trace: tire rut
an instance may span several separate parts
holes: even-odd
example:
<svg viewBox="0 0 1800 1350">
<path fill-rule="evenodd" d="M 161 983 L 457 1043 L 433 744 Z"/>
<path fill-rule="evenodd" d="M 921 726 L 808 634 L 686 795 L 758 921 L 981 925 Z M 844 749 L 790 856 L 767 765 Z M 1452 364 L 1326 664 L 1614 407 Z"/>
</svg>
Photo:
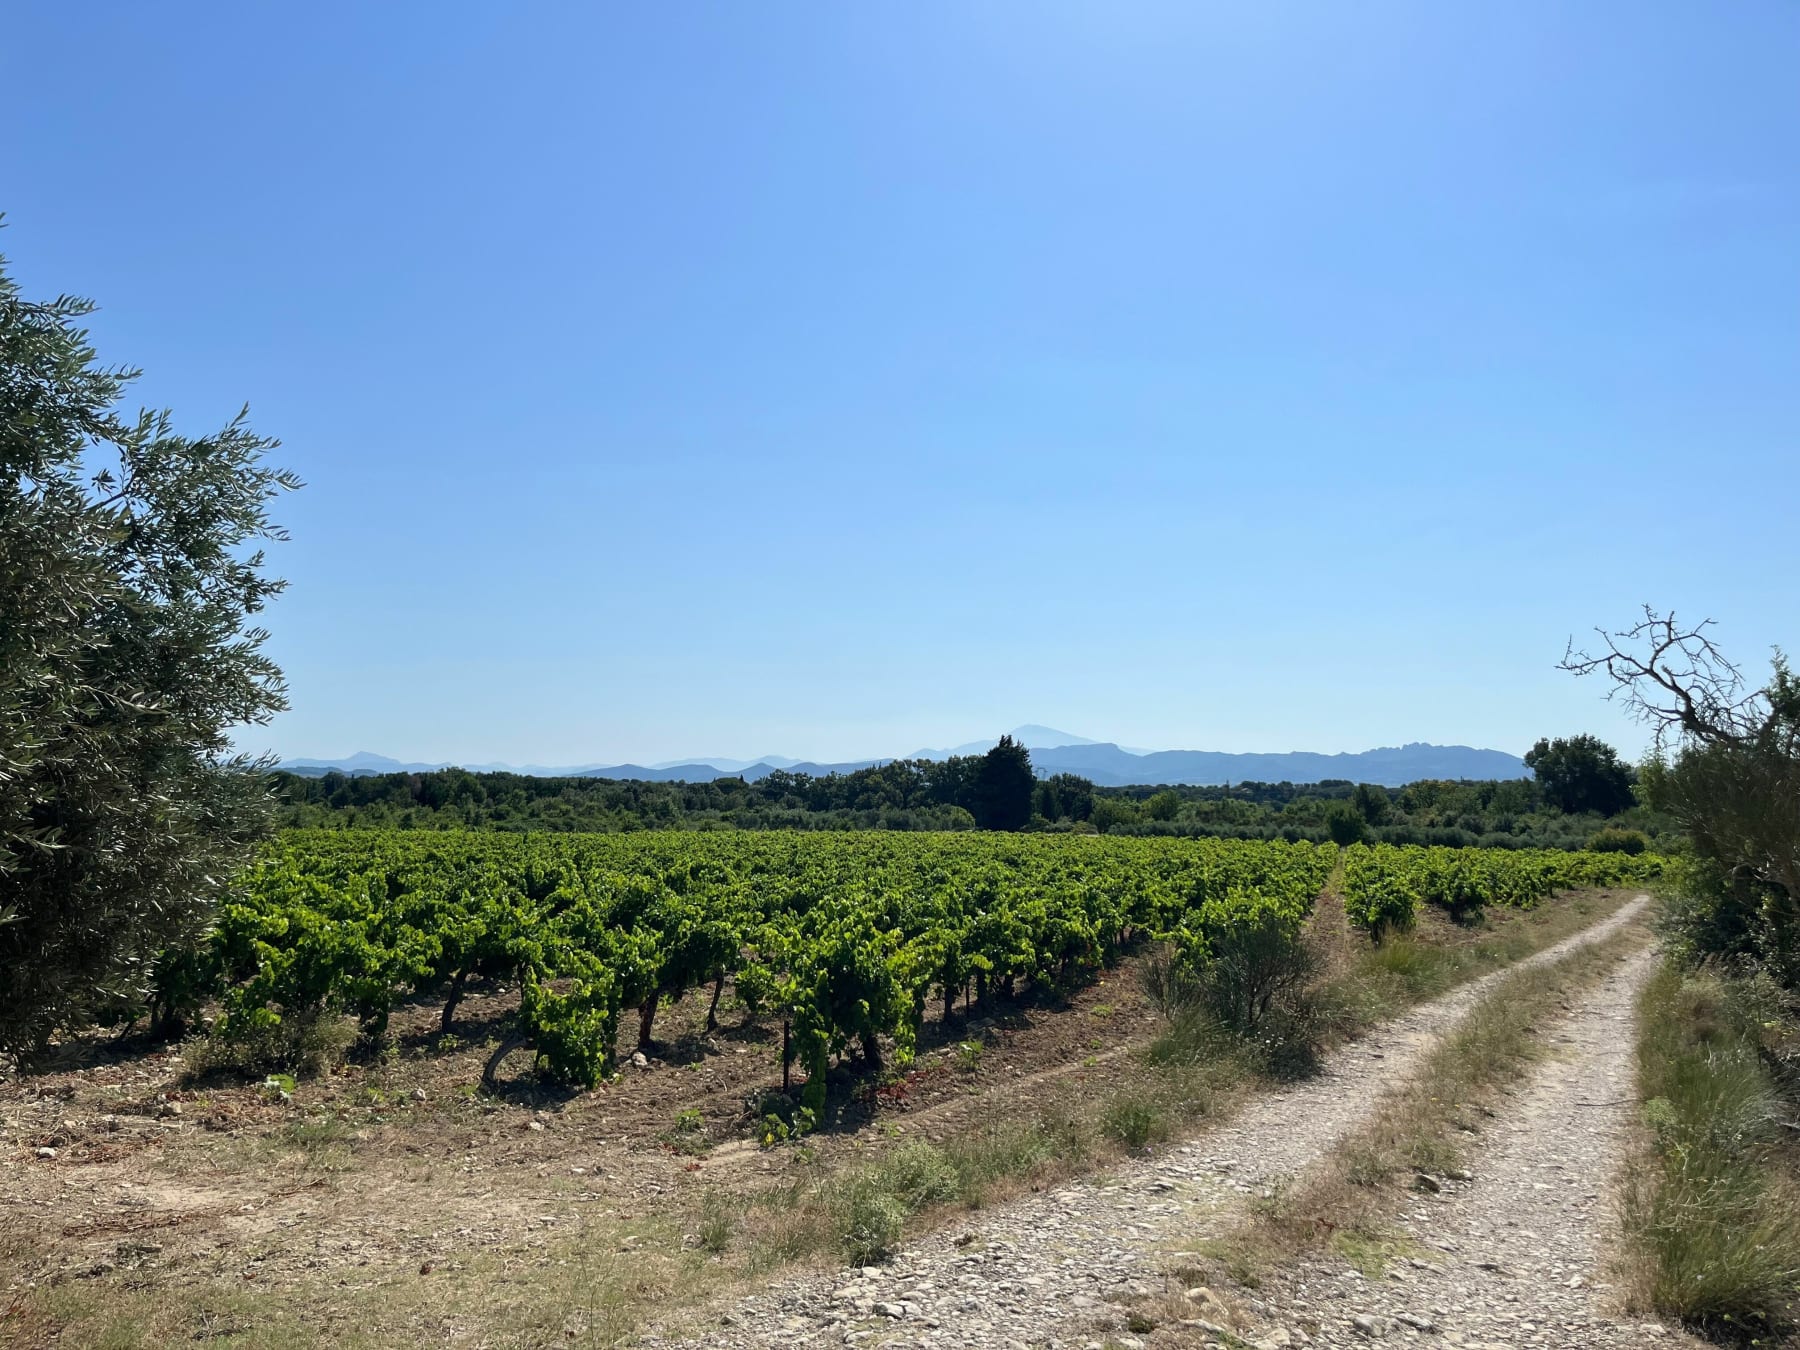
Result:
<svg viewBox="0 0 1800 1350">
<path fill-rule="evenodd" d="M 706 1331 L 691 1340 L 649 1333 L 637 1343 L 646 1347 L 785 1347 L 838 1345 L 1039 1348 L 1099 1345 L 1102 1335 L 1129 1346 L 1119 1302 L 1162 1292 L 1164 1247 L 1200 1232 L 1219 1231 L 1268 1185 L 1320 1158 L 1366 1118 L 1385 1088 L 1407 1076 L 1428 1049 L 1509 971 L 1556 961 L 1573 949 L 1611 936 L 1642 914 L 1649 900 L 1641 895 L 1596 924 L 1531 957 L 1462 985 L 1330 1054 L 1321 1074 L 1298 1085 L 1259 1094 L 1230 1116 L 1159 1155 L 971 1216 L 955 1239 L 929 1235 L 903 1249 L 886 1266 L 797 1276 L 711 1314 Z"/>
<path fill-rule="evenodd" d="M 1261 1292 L 1273 1324 L 1313 1326 L 1312 1344 L 1325 1347 L 1365 1346 L 1372 1340 L 1403 1336 L 1473 1350 L 1579 1346 L 1586 1350 L 1635 1350 L 1644 1346 L 1687 1347 L 1702 1343 L 1660 1324 L 1617 1317 L 1607 1271 L 1608 1250 L 1617 1233 L 1612 1187 L 1622 1162 L 1635 1102 L 1636 998 L 1659 957 L 1652 947 L 1625 959 L 1549 1035 L 1555 1053 L 1486 1128 L 1470 1181 L 1446 1181 L 1440 1194 L 1411 1193 L 1398 1225 L 1421 1251 L 1376 1280 L 1366 1279 L 1340 1259 L 1314 1255 L 1285 1270 Z"/>
</svg>

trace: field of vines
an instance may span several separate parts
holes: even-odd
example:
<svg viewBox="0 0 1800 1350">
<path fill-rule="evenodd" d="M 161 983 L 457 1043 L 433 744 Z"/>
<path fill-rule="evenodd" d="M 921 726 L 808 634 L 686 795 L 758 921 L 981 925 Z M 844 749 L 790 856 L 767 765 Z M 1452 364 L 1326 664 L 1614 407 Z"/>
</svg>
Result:
<svg viewBox="0 0 1800 1350">
<path fill-rule="evenodd" d="M 279 1028 L 283 1020 L 354 1013 L 367 1034 L 379 1034 L 401 999 L 438 997 L 447 1030 L 468 980 L 493 976 L 519 985 L 518 1037 L 534 1050 L 538 1072 L 568 1085 L 591 1086 L 612 1071 L 620 1016 L 636 1012 L 640 1043 L 650 1042 L 659 1005 L 692 992 L 711 1000 L 710 1023 L 727 980 L 752 1013 L 780 1021 L 784 1081 L 792 1064 L 805 1071 L 807 1108 L 820 1109 L 829 1058 L 852 1048 L 878 1062 L 884 1036 L 908 1060 L 928 1008 L 1088 981 L 1137 938 L 1164 941 L 1195 972 L 1250 935 L 1296 936 L 1336 870 L 1350 919 L 1376 936 L 1409 926 L 1423 903 L 1468 915 L 1484 905 L 1531 905 L 1560 889 L 1639 883 L 1660 866 L 1655 857 L 1202 840 L 987 834 L 655 833 L 612 835 L 292 832 L 273 845 L 200 948 L 165 954 L 156 991 L 163 1016 L 185 1017 L 216 1003 L 215 1036 L 247 1038 Z"/>
</svg>

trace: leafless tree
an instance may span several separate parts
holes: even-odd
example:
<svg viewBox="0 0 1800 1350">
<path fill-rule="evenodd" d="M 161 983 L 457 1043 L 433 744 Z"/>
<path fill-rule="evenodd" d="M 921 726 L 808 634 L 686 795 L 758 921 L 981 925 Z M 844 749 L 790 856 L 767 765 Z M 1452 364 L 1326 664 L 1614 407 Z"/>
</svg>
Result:
<svg viewBox="0 0 1800 1350">
<path fill-rule="evenodd" d="M 1655 803 L 1674 814 L 1692 836 L 1697 851 L 1719 863 L 1732 877 L 1779 888 L 1767 916 L 1771 921 L 1791 925 L 1800 915 L 1800 736 L 1800 685 L 1777 650 L 1769 684 L 1755 687 L 1713 642 L 1711 619 L 1689 624 L 1645 606 L 1640 622 L 1619 631 L 1597 630 L 1601 645 L 1588 652 L 1570 644 L 1560 667 L 1577 675 L 1604 673 L 1613 683 L 1609 694 L 1654 730 L 1656 754 L 1644 777 Z"/>
</svg>

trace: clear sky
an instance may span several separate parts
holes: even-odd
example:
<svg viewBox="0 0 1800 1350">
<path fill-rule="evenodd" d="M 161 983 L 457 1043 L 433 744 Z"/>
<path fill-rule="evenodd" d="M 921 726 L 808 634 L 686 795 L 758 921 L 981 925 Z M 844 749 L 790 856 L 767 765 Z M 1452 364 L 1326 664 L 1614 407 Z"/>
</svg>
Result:
<svg viewBox="0 0 1800 1350">
<path fill-rule="evenodd" d="M 285 754 L 554 763 L 773 753 L 833 759 L 957 743 L 1028 721 L 1152 748 L 1341 751 L 1421 739 L 1523 750 L 1540 735 L 1596 730 L 1636 753 L 1643 737 L 1555 663 L 1569 634 L 1628 619 L 1643 601 L 1718 618 L 1722 641 L 1760 670 L 1772 643 L 1800 644 L 1800 8 L 1786 0 L 1261 4 L 600 5 L 400 2 L 269 5 L 29 0 L 9 7 L 0 53 L 8 114 L 0 140 L 0 245 L 28 294 L 90 294 L 102 356 L 146 368 L 138 393 L 198 432 L 243 404 L 310 486 L 279 505 L 294 540 L 273 553 L 292 589 L 268 615 L 295 707 L 245 743 Z"/>
</svg>

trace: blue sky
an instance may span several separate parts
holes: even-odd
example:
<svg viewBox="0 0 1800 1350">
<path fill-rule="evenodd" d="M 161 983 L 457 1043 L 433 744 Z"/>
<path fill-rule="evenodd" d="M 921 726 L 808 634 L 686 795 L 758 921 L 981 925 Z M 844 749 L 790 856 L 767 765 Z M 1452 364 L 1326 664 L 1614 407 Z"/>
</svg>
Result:
<svg viewBox="0 0 1800 1350">
<path fill-rule="evenodd" d="M 295 707 L 245 743 L 286 754 L 563 763 L 777 752 L 831 759 L 956 743 L 1030 720 L 1133 745 L 1234 750 L 1351 750 L 1418 739 L 1524 749 L 1538 736 L 1594 729 L 1636 752 L 1643 736 L 1555 664 L 1566 638 L 1651 603 L 1718 618 L 1721 638 L 1754 667 L 1800 632 L 1800 103 L 1800 8 L 1778 0 L 1728 6 L 1604 3 L 705 5 L 27 3 L 11 9 L 0 64 L 12 112 L 0 148 L 1 247 L 28 293 L 92 295 L 102 356 L 147 370 L 137 393 L 197 432 L 243 404 L 310 486 L 279 505 L 294 540 L 273 555 L 292 588 L 268 616 Z"/>
</svg>

